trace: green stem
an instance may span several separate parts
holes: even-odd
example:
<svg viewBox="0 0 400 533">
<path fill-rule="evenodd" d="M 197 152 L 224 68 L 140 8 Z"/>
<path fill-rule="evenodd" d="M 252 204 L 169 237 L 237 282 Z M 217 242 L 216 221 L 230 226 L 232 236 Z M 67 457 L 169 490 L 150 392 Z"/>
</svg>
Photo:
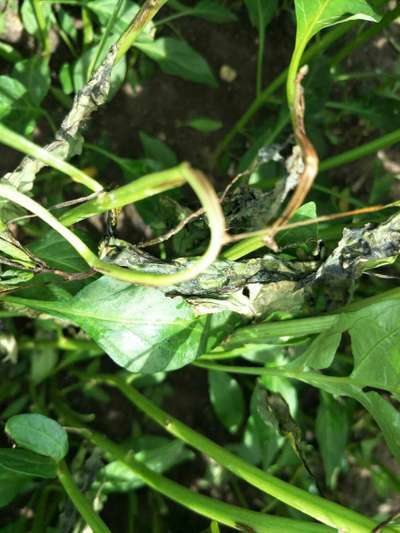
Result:
<svg viewBox="0 0 400 533">
<path fill-rule="evenodd" d="M 246 111 L 228 132 L 215 150 L 213 158 L 215 162 L 218 161 L 236 135 L 243 130 L 246 125 L 258 111 L 268 100 L 286 81 L 288 73 L 288 68 L 280 73 L 262 93 L 254 100 Z M 353 22 L 349 22 L 339 25 L 332 30 L 326 33 L 317 41 L 305 51 L 300 64 L 306 63 L 316 56 L 320 54 L 355 26 L 357 25 L 357 21 Z M 372 36 L 376 34 L 375 30 L 372 34 L 372 27 L 358 35 L 356 39 L 357 43 L 353 48 L 346 45 L 338 52 L 337 56 L 341 55 L 340 60 L 335 60 L 335 66 L 352 52 L 355 48 L 360 46 Z M 379 24 L 373 25 L 373 27 L 376 31 L 379 25 L 379 31 L 391 23 L 391 17 L 385 16 Z M 378 7 L 387 3 L 389 0 L 378 0 L 376 3 Z"/>
<path fill-rule="evenodd" d="M 87 79 L 91 78 L 93 73 L 95 70 L 100 57 L 101 56 L 108 38 L 110 35 L 112 30 L 121 8 L 123 0 L 117 0 L 114 7 L 112 14 L 108 21 L 105 29 L 102 35 L 101 40 L 98 46 L 96 55 L 91 62 L 88 69 L 87 75 Z"/>
<path fill-rule="evenodd" d="M 0 142 L 8 146 L 28 155 L 37 160 L 71 177 L 71 179 L 78 183 L 82 184 L 94 192 L 98 192 L 103 189 L 102 185 L 82 171 L 73 166 L 27 139 L 11 130 L 3 124 L 0 123 Z"/>
<path fill-rule="evenodd" d="M 270 516 L 240 508 L 196 493 L 156 473 L 134 458 L 132 454 L 128 454 L 120 447 L 99 433 L 90 432 L 86 435 L 92 443 L 123 463 L 148 486 L 172 500 L 194 512 L 232 528 L 242 530 L 241 526 L 247 526 L 257 533 L 293 532 L 306 533 L 331 531 L 331 528 L 309 522 Z"/>
<path fill-rule="evenodd" d="M 261 93 L 262 88 L 263 68 L 264 55 L 265 43 L 265 25 L 261 8 L 261 4 L 258 0 L 259 27 L 258 31 L 259 35 L 258 51 L 257 60 L 257 64 L 256 87 L 256 96 L 258 97 Z"/>
<path fill-rule="evenodd" d="M 111 533 L 110 529 L 105 524 L 99 516 L 94 511 L 90 503 L 84 495 L 80 491 L 77 486 L 64 461 L 61 461 L 58 466 L 57 475 L 60 482 L 74 505 L 82 517 L 93 531 L 95 533 Z"/>
<path fill-rule="evenodd" d="M 167 431 L 196 449 L 206 454 L 233 473 L 271 496 L 327 525 L 338 529 L 342 529 L 356 533 L 369 533 L 377 525 L 374 521 L 332 502 L 306 492 L 274 477 L 251 465 L 169 415 L 122 380 L 114 375 L 103 378 L 104 382 L 117 387 L 132 403 L 160 425 Z"/>
<path fill-rule="evenodd" d="M 120 38 L 117 43 L 117 49 L 118 49 L 115 61 L 116 64 L 126 53 L 148 22 L 150 22 L 161 8 L 168 0 L 146 0 L 135 17 L 132 23 Z"/>
<path fill-rule="evenodd" d="M 320 171 L 324 171 L 339 167 L 340 166 L 360 159 L 367 156 L 375 153 L 382 149 L 387 148 L 395 144 L 400 142 L 400 129 L 397 130 L 382 136 L 372 141 L 325 160 L 320 163 Z"/>
<path fill-rule="evenodd" d="M 44 54 L 46 56 L 50 54 L 50 44 L 49 35 L 47 30 L 45 17 L 43 11 L 41 3 L 42 3 L 42 0 L 32 0 L 32 6 L 35 18 L 38 26 L 40 38 Z"/>
<path fill-rule="evenodd" d="M 226 365 L 204 361 L 197 361 L 192 364 L 203 369 L 219 371 L 252 376 L 263 376 L 278 377 L 296 380 L 316 387 L 324 389 L 324 385 L 341 385 L 354 386 L 360 388 L 368 387 L 369 383 L 356 380 L 352 378 L 344 376 L 329 376 L 309 371 L 291 371 L 283 367 L 258 367 L 244 366 Z"/>
<path fill-rule="evenodd" d="M 284 85 L 288 74 L 288 69 L 284 69 L 251 104 L 245 112 L 226 135 L 217 147 L 213 156 L 214 162 L 218 161 L 236 135 L 243 130 L 246 125 L 257 112 L 282 85 Z M 348 23 L 339 26 L 325 35 L 305 52 L 302 62 L 306 62 L 324 50 L 348 31 L 355 23 Z"/>
<path fill-rule="evenodd" d="M 332 530 L 328 527 L 315 523 L 272 516 L 267 516 L 261 513 L 247 510 L 198 494 L 163 476 L 151 470 L 142 463 L 136 460 L 132 452 L 128 452 L 121 446 L 116 444 L 100 433 L 90 430 L 83 426 L 81 421 L 62 403 L 57 400 L 55 402 L 56 409 L 68 425 L 79 428 L 81 434 L 94 445 L 99 447 L 114 460 L 118 460 L 123 463 L 148 486 L 181 505 L 199 514 L 235 529 L 241 529 L 241 525 L 249 525 L 256 533 L 289 532 L 297 533 L 328 532 Z"/>
<path fill-rule="evenodd" d="M 100 259 L 89 249 L 83 241 L 37 202 L 9 186 L 0 184 L 0 196 L 22 207 L 35 214 L 66 239 L 91 268 L 98 272 L 126 282 L 155 286 L 168 286 L 192 279 L 205 270 L 218 256 L 225 234 L 224 216 L 217 196 L 213 188 L 206 178 L 199 172 L 192 170 L 188 164 L 183 163 L 174 170 L 186 181 L 190 184 L 200 201 L 208 218 L 211 233 L 208 248 L 200 258 L 186 269 L 172 274 L 161 275 L 127 269 Z"/>
<path fill-rule="evenodd" d="M 65 213 L 59 220 L 65 225 L 69 226 L 93 216 L 99 215 L 107 211 L 120 208 L 127 205 L 183 185 L 186 181 L 180 171 L 180 165 L 167 170 L 149 174 L 135 180 L 128 184 L 109 192 L 101 192 L 96 198 L 83 203 Z"/>
<path fill-rule="evenodd" d="M 308 41 L 304 40 L 298 45 L 296 44 L 294 52 L 293 52 L 288 71 L 286 86 L 286 91 L 288 104 L 292 123 L 295 132 L 297 128 L 296 125 L 295 98 L 296 96 L 296 79 L 299 68 L 302 63 L 302 59 L 304 51 Z"/>
</svg>

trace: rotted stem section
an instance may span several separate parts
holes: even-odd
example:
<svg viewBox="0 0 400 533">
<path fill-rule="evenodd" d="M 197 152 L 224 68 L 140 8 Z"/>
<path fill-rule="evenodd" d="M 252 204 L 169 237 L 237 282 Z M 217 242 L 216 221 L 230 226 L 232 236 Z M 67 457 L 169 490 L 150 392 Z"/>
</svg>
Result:
<svg viewBox="0 0 400 533">
<path fill-rule="evenodd" d="M 308 66 L 304 65 L 299 71 L 296 78 L 295 88 L 294 106 L 292 112 L 292 116 L 294 124 L 294 131 L 297 142 L 301 149 L 304 168 L 299 178 L 297 187 L 289 202 L 281 216 L 275 221 L 269 233 L 265 238 L 265 243 L 274 248 L 276 245 L 273 240 L 275 235 L 280 227 L 288 222 L 295 212 L 303 203 L 318 173 L 319 161 L 318 155 L 314 147 L 306 134 L 304 122 L 305 107 L 304 92 L 302 85 L 302 81 L 308 70 Z"/>
<path fill-rule="evenodd" d="M 173 274 L 161 275 L 131 270 L 103 261 L 96 256 L 79 237 L 57 219 L 46 209 L 38 203 L 24 194 L 7 185 L 0 184 L 0 196 L 26 209 L 40 218 L 67 240 L 91 268 L 95 271 L 126 282 L 152 286 L 168 286 L 191 280 L 210 266 L 217 257 L 225 237 L 225 222 L 222 210 L 216 192 L 205 176 L 200 172 L 191 168 L 189 164 L 183 163 L 176 168 L 176 172 L 165 176 L 166 180 L 170 179 L 176 184 L 179 177 L 191 186 L 198 197 L 204 209 L 208 219 L 210 228 L 210 239 L 208 248 L 202 256 L 187 269 Z M 125 199 L 124 205 L 130 201 Z"/>
</svg>

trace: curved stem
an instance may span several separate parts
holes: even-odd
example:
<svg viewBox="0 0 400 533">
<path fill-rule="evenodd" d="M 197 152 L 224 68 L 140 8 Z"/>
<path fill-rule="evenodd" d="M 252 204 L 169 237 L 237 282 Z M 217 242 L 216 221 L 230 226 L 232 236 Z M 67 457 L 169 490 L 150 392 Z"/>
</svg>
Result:
<svg viewBox="0 0 400 533">
<path fill-rule="evenodd" d="M 126 384 L 123 379 L 113 376 L 100 377 L 101 381 L 117 387 L 134 405 L 159 424 L 167 431 L 196 449 L 208 455 L 231 472 L 268 494 L 331 527 L 357 533 L 369 533 L 376 525 L 374 521 L 346 508 L 317 496 L 308 493 L 256 468 L 174 418 L 162 410 L 132 387 Z"/>
<path fill-rule="evenodd" d="M 36 215 L 66 239 L 92 269 L 98 272 L 126 282 L 155 286 L 168 286 L 192 279 L 207 268 L 217 257 L 225 236 L 225 224 L 223 213 L 217 196 L 213 188 L 203 174 L 192 169 L 186 162 L 175 169 L 184 180 L 189 183 L 197 195 L 204 209 L 209 221 L 211 235 L 208 248 L 200 259 L 192 264 L 187 269 L 173 274 L 161 275 L 131 270 L 101 260 L 88 248 L 84 242 L 43 207 L 32 199 L 9 186 L 0 184 L 0 196 L 23 207 Z"/>
<path fill-rule="evenodd" d="M 47 150 L 44 149 L 20 135 L 11 130 L 3 124 L 0 123 L 0 142 L 8 146 L 28 155 L 37 160 L 71 177 L 75 182 L 80 183 L 96 193 L 104 189 L 101 184 L 79 169 L 57 157 Z"/>
<path fill-rule="evenodd" d="M 285 83 L 288 73 L 288 68 L 279 74 L 259 96 L 253 101 L 245 112 L 228 132 L 215 150 L 213 158 L 214 162 L 217 162 L 228 147 L 233 139 L 246 125 L 275 92 Z M 301 63 L 304 64 L 322 52 L 341 37 L 357 25 L 357 21 L 353 21 L 342 24 L 327 32 L 304 52 Z M 358 35 L 349 45 L 344 45 L 334 57 L 333 62 L 335 66 L 349 55 L 350 55 L 355 48 L 359 47 L 384 28 L 388 26 L 393 20 L 389 13 L 382 20 L 381 22 L 372 26 Z M 389 0 L 378 0 L 376 3 L 378 7 L 387 3 Z"/>
<path fill-rule="evenodd" d="M 58 464 L 57 476 L 59 480 L 75 507 L 91 529 L 92 529 L 94 533 L 111 533 L 111 531 L 94 511 L 90 503 L 85 496 L 81 493 L 68 469 L 67 464 L 63 461 Z"/>
</svg>

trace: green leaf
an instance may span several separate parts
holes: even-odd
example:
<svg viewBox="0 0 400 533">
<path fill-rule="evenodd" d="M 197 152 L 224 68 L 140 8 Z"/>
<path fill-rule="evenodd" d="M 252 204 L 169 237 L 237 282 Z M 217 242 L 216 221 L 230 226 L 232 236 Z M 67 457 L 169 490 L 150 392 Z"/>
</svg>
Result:
<svg viewBox="0 0 400 533">
<path fill-rule="evenodd" d="M 126 30 L 136 14 L 139 10 L 139 4 L 131 1 L 124 1 L 121 7 L 117 17 L 111 29 L 113 34 L 120 35 Z M 88 9 L 95 13 L 98 18 L 101 25 L 104 29 L 106 27 L 115 10 L 116 2 L 115 0 L 92 0 L 86 4 Z M 150 38 L 154 32 L 154 24 L 151 20 L 144 28 L 141 35 L 145 36 L 146 39 Z M 139 36 L 139 40 L 144 37 Z"/>
<path fill-rule="evenodd" d="M 217 87 L 217 82 L 205 59 L 201 55 L 188 45 L 185 41 L 170 37 L 163 37 L 152 41 L 135 42 L 135 46 L 160 65 L 161 70 L 168 74 L 174 75 L 193 82 L 206 84 L 212 87 Z"/>
<path fill-rule="evenodd" d="M 305 352 L 291 363 L 286 366 L 292 370 L 304 370 L 305 368 L 320 369 L 329 368 L 333 361 L 340 343 L 342 335 L 342 332 L 334 326 L 332 328 L 322 333 L 315 338 Z"/>
<path fill-rule="evenodd" d="M 51 76 L 48 61 L 44 60 L 41 56 L 34 56 L 33 58 L 21 61 L 15 64 L 13 71 L 13 77 L 25 86 L 27 90 L 26 95 L 26 99 L 32 106 L 39 106 L 49 90 L 51 82 Z"/>
<path fill-rule="evenodd" d="M 21 414 L 12 417 L 7 421 L 5 430 L 10 437 L 20 446 L 32 451 L 49 457 L 57 461 L 63 460 L 68 451 L 68 437 L 64 428 L 55 421 L 45 416 L 38 414 Z"/>
<path fill-rule="evenodd" d="M 180 297 L 168 297 L 157 289 L 133 285 L 104 276 L 88 285 L 67 302 L 33 300 L 21 298 L 12 298 L 13 302 L 65 319 L 69 319 L 79 326 L 119 365 L 132 372 L 151 373 L 176 369 L 190 363 L 199 355 L 199 347 L 203 332 L 204 320 L 196 317 L 191 307 Z"/>
<path fill-rule="evenodd" d="M 32 253 L 46 262 L 50 267 L 65 271 L 74 273 L 84 271 L 88 269 L 87 264 L 69 243 L 55 231 L 50 230 L 42 237 L 41 237 L 29 245 L 29 248 Z M 84 233 L 77 231 L 78 236 L 88 244 L 87 239 Z"/>
<path fill-rule="evenodd" d="M 134 455 L 136 460 L 143 463 L 151 470 L 161 474 L 169 470 L 175 466 L 193 458 L 193 453 L 186 448 L 182 442 L 177 440 L 169 441 L 165 438 L 165 442 L 154 447 L 140 451 Z M 100 477 L 102 481 L 102 489 L 109 493 L 116 492 L 127 492 L 138 489 L 144 485 L 142 479 L 137 476 L 123 463 L 119 461 L 114 461 L 105 466 L 100 473 Z"/>
<path fill-rule="evenodd" d="M 222 122 L 206 117 L 196 117 L 186 122 L 186 125 L 194 129 L 203 133 L 210 133 L 216 131 L 222 127 Z"/>
<path fill-rule="evenodd" d="M 55 367 L 58 361 L 58 354 L 56 350 L 49 347 L 43 348 L 36 348 L 33 356 L 31 359 L 31 365 L 30 378 L 33 384 L 37 385 L 46 379 L 50 375 L 52 371 Z"/>
<path fill-rule="evenodd" d="M 240 427 L 244 420 L 245 408 L 243 393 L 237 381 L 227 373 L 218 371 L 208 371 L 209 391 L 209 395 L 211 403 L 219 420 L 230 433 L 236 433 Z"/>
<path fill-rule="evenodd" d="M 140 131 L 139 134 L 140 140 L 142 144 L 145 155 L 148 158 L 160 162 L 163 166 L 163 168 L 169 168 L 174 166 L 178 164 L 178 160 L 176 155 L 171 148 L 170 148 L 164 143 L 158 139 L 154 137 L 149 135 L 142 131 Z"/>
<path fill-rule="evenodd" d="M 16 473 L 6 469 L 0 466 L 0 507 L 4 507 L 10 503 L 19 493 L 23 491 L 27 484 L 27 482 L 30 483 L 26 476 L 22 475 L 17 475 Z"/>
<path fill-rule="evenodd" d="M 71 94 L 73 92 L 74 88 L 73 81 L 72 66 L 68 63 L 63 63 L 63 64 L 60 69 L 59 74 L 59 79 L 63 92 L 67 95 Z"/>
<path fill-rule="evenodd" d="M 400 464 L 400 412 L 391 403 L 376 392 L 371 391 L 371 392 L 360 394 L 357 398 L 370 413 L 382 431 L 384 438 L 390 450 Z"/>
<path fill-rule="evenodd" d="M 38 454 L 28 450 L 18 449 L 6 449 L 0 448 L 0 466 L 18 475 L 24 475 L 51 479 L 56 477 L 57 463 L 52 459 L 43 455 Z"/>
<path fill-rule="evenodd" d="M 291 229 L 280 232 L 277 236 L 277 242 L 281 248 L 294 248 L 299 253 L 303 252 L 305 254 L 314 249 L 318 239 L 318 224 L 312 224 L 312 225 Z M 305 221 L 313 219 L 317 217 L 317 208 L 315 202 L 308 202 L 299 208 L 292 217 L 290 221 L 292 223 Z"/>
<path fill-rule="evenodd" d="M 380 17 L 369 4 L 366 0 L 295 0 L 295 5 L 297 25 L 296 48 L 304 49 L 311 38 L 324 28 L 351 20 L 365 20 L 373 22 L 379 21 Z"/>
<path fill-rule="evenodd" d="M 21 15 L 23 23 L 24 28 L 28 33 L 33 35 L 38 32 L 38 26 L 36 17 L 33 8 L 31 0 L 24 0 L 21 10 Z M 54 19 L 51 8 L 50 2 L 41 2 L 40 6 L 45 20 L 48 26 L 50 21 Z"/>
<path fill-rule="evenodd" d="M 246 5 L 252 25 L 258 29 L 262 27 L 266 27 L 270 22 L 274 16 L 277 10 L 278 4 L 278 0 L 245 0 Z"/>
<path fill-rule="evenodd" d="M 400 311 L 400 300 L 387 300 L 365 308 L 351 315 L 352 324 L 349 329 L 351 338 L 354 361 L 354 368 L 351 377 L 373 387 L 378 387 L 398 392 L 400 391 L 400 325 L 399 321 Z"/>
<path fill-rule="evenodd" d="M 337 484 L 337 479 L 343 459 L 348 437 L 349 426 L 347 412 L 343 405 L 329 395 L 322 394 L 320 403 L 318 409 L 316 423 L 316 436 L 322 456 L 324 465 L 326 482 L 331 489 L 335 491 Z"/>
<path fill-rule="evenodd" d="M 233 22 L 238 19 L 235 14 L 226 7 L 219 3 L 213 0 L 200 0 L 192 9 L 191 14 L 198 17 L 203 18 L 211 22 L 220 23 L 224 23 Z"/>
<path fill-rule="evenodd" d="M 20 82 L 14 78 L 8 76 L 0 75 L 0 119 L 1 119 L 10 113 L 16 106 L 18 101 L 23 97 L 26 92 L 26 87 Z"/>
</svg>

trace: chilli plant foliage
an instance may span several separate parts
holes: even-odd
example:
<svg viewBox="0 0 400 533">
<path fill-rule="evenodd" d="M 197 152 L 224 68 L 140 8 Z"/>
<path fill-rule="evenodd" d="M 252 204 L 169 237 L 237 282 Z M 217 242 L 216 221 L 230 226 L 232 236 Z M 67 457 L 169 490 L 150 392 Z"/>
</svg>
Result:
<svg viewBox="0 0 400 533">
<path fill-rule="evenodd" d="M 0 0 L 0 132 L 2 173 L 0 181 L 0 317 L 2 446 L 0 450 L 0 532 L 145 531 L 348 532 L 399 531 L 400 447 L 400 293 L 399 289 L 400 219 L 398 199 L 400 122 L 399 3 L 382 0 L 143 0 Z"/>
</svg>

